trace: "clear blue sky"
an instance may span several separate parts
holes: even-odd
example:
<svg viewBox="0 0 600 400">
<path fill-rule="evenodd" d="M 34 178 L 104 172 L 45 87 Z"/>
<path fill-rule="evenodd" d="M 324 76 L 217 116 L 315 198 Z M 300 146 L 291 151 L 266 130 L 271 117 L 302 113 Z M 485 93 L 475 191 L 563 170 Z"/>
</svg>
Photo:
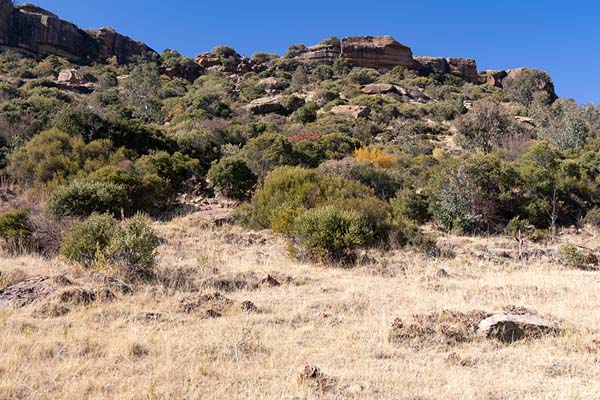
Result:
<svg viewBox="0 0 600 400">
<path fill-rule="evenodd" d="M 387 1 L 361 0 L 332 1 L 328 0 L 249 0 L 245 1 L 231 0 L 27 0 L 51 11 L 83 28 L 113 27 L 122 33 L 145 42 L 159 52 L 169 47 L 191 57 L 225 43 L 246 56 L 261 51 L 283 54 L 289 45 L 296 43 L 314 44 L 324 37 L 336 36 L 389 34 L 412 48 L 415 55 L 469 57 L 477 60 L 479 69 L 501 69 L 525 66 L 544 69 L 553 77 L 559 96 L 576 99 L 580 103 L 600 103 L 600 0 L 508 0 L 504 1 L 392 0 Z"/>
</svg>

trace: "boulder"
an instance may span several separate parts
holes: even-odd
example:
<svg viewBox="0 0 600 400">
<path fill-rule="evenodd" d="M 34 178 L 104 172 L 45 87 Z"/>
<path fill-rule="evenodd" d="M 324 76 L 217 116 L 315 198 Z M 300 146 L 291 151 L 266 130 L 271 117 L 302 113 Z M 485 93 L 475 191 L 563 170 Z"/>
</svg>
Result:
<svg viewBox="0 0 600 400">
<path fill-rule="evenodd" d="M 354 119 L 363 118 L 367 118 L 370 114 L 371 110 L 367 107 L 355 105 L 339 105 L 334 107 L 329 111 L 335 115 L 349 117 Z"/>
<path fill-rule="evenodd" d="M 398 42 L 390 36 L 355 36 L 353 37 L 346 37 L 342 41 L 341 57 L 347 60 L 351 66 L 380 69 L 391 69 L 397 66 L 403 66 L 408 68 L 412 68 L 414 64 L 411 48 Z"/>
<path fill-rule="evenodd" d="M 274 96 L 269 96 L 254 100 L 247 105 L 242 108 L 255 114 L 281 113 L 286 112 L 278 97 Z"/>
<path fill-rule="evenodd" d="M 79 70 L 73 69 L 68 69 L 60 72 L 56 83 L 63 84 L 78 85 L 82 85 L 89 82 Z"/>
<path fill-rule="evenodd" d="M 449 68 L 449 73 L 453 75 L 461 78 L 468 82 L 475 83 L 479 83 L 479 75 L 477 70 L 477 66 L 475 60 L 471 59 L 463 58 L 448 58 L 447 60 Z"/>
<path fill-rule="evenodd" d="M 373 95 L 380 94 L 395 93 L 399 93 L 395 85 L 382 83 L 372 83 L 374 84 L 369 84 L 362 87 L 361 91 L 366 94 Z"/>
<path fill-rule="evenodd" d="M 527 338 L 537 338 L 543 335 L 554 334 L 560 334 L 562 331 L 559 324 L 545 319 L 539 316 L 531 314 L 521 314 L 499 313 L 488 317 L 484 319 L 479 323 L 477 333 L 488 338 L 493 338 L 508 343 Z"/>
<path fill-rule="evenodd" d="M 507 72 L 503 70 L 488 70 L 479 72 L 480 80 L 481 83 L 491 86 L 502 87 L 502 83 L 504 79 L 508 76 Z"/>
<path fill-rule="evenodd" d="M 341 53 L 341 47 L 330 44 L 319 44 L 314 46 L 308 47 L 305 52 L 296 57 L 295 57 L 298 61 L 303 62 L 310 62 L 314 63 L 332 65 L 336 59 L 340 57 Z"/>
</svg>

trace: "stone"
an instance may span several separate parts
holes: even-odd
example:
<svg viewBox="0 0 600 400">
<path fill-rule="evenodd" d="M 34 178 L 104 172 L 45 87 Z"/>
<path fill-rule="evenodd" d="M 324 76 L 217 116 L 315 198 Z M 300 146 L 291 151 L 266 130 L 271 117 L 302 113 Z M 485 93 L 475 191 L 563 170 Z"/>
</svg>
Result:
<svg viewBox="0 0 600 400">
<path fill-rule="evenodd" d="M 490 86 L 494 86 L 502 88 L 502 83 L 504 79 L 508 76 L 507 72 L 503 70 L 487 70 L 479 72 L 480 80 L 482 83 Z"/>
<path fill-rule="evenodd" d="M 285 109 L 277 96 L 269 96 L 254 100 L 247 105 L 242 108 L 255 114 L 284 113 Z"/>
<path fill-rule="evenodd" d="M 336 59 L 340 58 L 341 52 L 341 47 L 330 44 L 319 44 L 314 46 L 308 47 L 305 52 L 304 52 L 295 58 L 301 62 L 310 62 L 314 63 L 332 65 Z"/>
<path fill-rule="evenodd" d="M 355 105 L 339 105 L 335 106 L 331 109 L 331 113 L 335 115 L 349 117 L 354 119 L 363 118 L 367 118 L 370 114 L 371 110 L 367 107 Z"/>
<path fill-rule="evenodd" d="M 0 48 L 23 52 L 37 56 L 55 55 L 77 61 L 77 60 L 88 59 L 94 61 L 102 61 L 115 56 L 120 63 L 127 63 L 132 61 L 134 57 L 148 53 L 157 53 L 142 43 L 133 40 L 110 29 L 104 29 L 94 32 L 81 30 L 75 24 L 62 20 L 56 15 L 39 7 L 29 4 L 13 6 L 10 0 L 0 0 Z"/>
<path fill-rule="evenodd" d="M 395 85 L 382 83 L 372 83 L 374 84 L 369 84 L 362 87 L 361 92 L 367 94 L 372 95 L 381 94 L 394 93 L 398 93 L 397 87 Z"/>
<path fill-rule="evenodd" d="M 453 75 L 461 78 L 468 82 L 475 83 L 479 83 L 479 75 L 477 70 L 477 66 L 475 60 L 471 59 L 463 58 L 448 58 L 447 60 L 449 68 L 449 73 Z"/>
<path fill-rule="evenodd" d="M 257 85 L 264 90 L 268 92 L 276 92 L 280 91 L 284 89 L 288 86 L 287 81 L 279 79 L 275 77 L 269 77 L 260 80 Z"/>
<path fill-rule="evenodd" d="M 539 316 L 531 314 L 521 314 L 499 313 L 488 317 L 482 320 L 478 325 L 477 333 L 488 338 L 493 338 L 508 343 L 527 338 L 538 338 L 544 335 L 554 334 L 555 335 L 560 334 L 562 330 L 559 324 L 545 319 Z"/>
<path fill-rule="evenodd" d="M 82 85 L 88 83 L 88 81 L 85 77 L 79 70 L 73 69 L 68 69 L 60 72 L 56 83 L 62 84 L 77 85 Z"/>
<path fill-rule="evenodd" d="M 407 46 L 403 45 L 390 36 L 355 36 L 343 38 L 342 42 L 341 57 L 347 60 L 351 66 L 380 69 L 391 69 L 397 66 L 403 66 L 409 68 L 413 68 L 414 62 L 411 49 Z"/>
</svg>

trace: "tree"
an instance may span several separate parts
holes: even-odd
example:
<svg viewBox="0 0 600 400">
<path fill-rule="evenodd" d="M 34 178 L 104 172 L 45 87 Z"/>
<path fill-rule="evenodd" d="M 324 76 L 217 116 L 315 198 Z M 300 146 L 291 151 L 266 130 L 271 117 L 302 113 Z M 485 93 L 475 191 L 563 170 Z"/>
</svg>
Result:
<svg viewBox="0 0 600 400">
<path fill-rule="evenodd" d="M 497 103 L 485 101 L 481 101 L 474 104 L 473 108 L 466 114 L 458 119 L 456 123 L 459 141 L 461 145 L 468 149 L 481 149 L 485 154 L 500 146 L 502 140 L 509 137 L 519 135 L 519 129 L 515 122 Z"/>
<path fill-rule="evenodd" d="M 160 95 L 161 83 L 159 69 L 155 63 L 149 63 L 145 62 L 137 65 L 132 70 L 124 84 L 125 94 L 128 100 L 129 105 L 135 109 L 138 116 L 146 122 L 162 122 L 163 116 L 161 109 Z"/>
<path fill-rule="evenodd" d="M 257 182 L 257 176 L 251 171 L 246 162 L 238 158 L 224 158 L 214 162 L 207 175 L 210 182 L 210 186 L 227 197 L 239 200 L 246 200 Z"/>
</svg>

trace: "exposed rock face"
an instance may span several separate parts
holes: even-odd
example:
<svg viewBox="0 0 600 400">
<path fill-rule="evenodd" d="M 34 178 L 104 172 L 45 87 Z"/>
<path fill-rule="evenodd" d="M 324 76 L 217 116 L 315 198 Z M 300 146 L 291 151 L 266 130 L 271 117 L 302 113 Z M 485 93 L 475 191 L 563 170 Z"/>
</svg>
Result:
<svg viewBox="0 0 600 400">
<path fill-rule="evenodd" d="M 536 79 L 534 83 L 535 89 L 541 91 L 545 91 L 548 95 L 549 99 L 552 101 L 556 100 L 558 97 L 556 94 L 554 85 L 550 77 L 546 73 L 542 71 L 529 68 L 518 68 L 506 71 L 508 74 L 505 80 L 509 79 L 513 79 L 517 78 L 520 74 L 530 72 L 538 72 L 540 77 Z"/>
<path fill-rule="evenodd" d="M 285 112 L 285 109 L 278 98 L 274 96 L 265 97 L 254 100 L 243 108 L 255 114 L 281 113 Z"/>
<path fill-rule="evenodd" d="M 332 65 L 336 59 L 340 57 L 341 53 L 341 48 L 338 46 L 327 44 L 321 44 L 309 47 L 308 47 L 306 51 L 300 55 L 295 58 L 302 62 L 312 62 L 316 63 Z"/>
<path fill-rule="evenodd" d="M 411 49 L 408 47 L 398 42 L 390 36 L 382 36 L 378 37 L 366 36 L 356 36 L 354 37 L 348 37 L 342 40 L 342 48 L 341 57 L 347 59 L 350 64 L 357 67 L 362 67 L 380 69 L 390 69 L 400 65 L 408 68 L 412 68 L 414 63 Z"/>
<path fill-rule="evenodd" d="M 474 83 L 479 83 L 479 75 L 477 70 L 477 66 L 475 60 L 471 59 L 461 58 L 448 58 L 447 60 L 449 68 L 449 73 L 453 75 L 461 78 L 469 82 Z"/>
<path fill-rule="evenodd" d="M 354 105 L 339 105 L 331 108 L 331 113 L 335 115 L 349 117 L 354 119 L 363 118 L 367 118 L 370 114 L 371 110 L 367 107 Z"/>
<path fill-rule="evenodd" d="M 450 68 L 446 59 L 438 57 L 418 56 L 414 57 L 415 64 L 415 68 L 422 73 L 427 74 L 434 72 L 449 73 Z"/>
<path fill-rule="evenodd" d="M 428 74 L 432 72 L 436 72 L 450 74 L 458 77 L 472 83 L 480 84 L 480 79 L 475 60 L 463 58 L 445 58 L 422 56 L 416 56 L 414 59 L 414 68 L 424 74 Z"/>
<path fill-rule="evenodd" d="M 494 338 L 506 342 L 512 342 L 526 338 L 533 338 L 548 334 L 560 334 L 561 330 L 559 324 L 547 320 L 536 315 L 529 314 L 523 315 L 500 313 L 491 316 L 481 321 L 478 326 L 478 334 L 482 335 L 488 338 Z"/>
<path fill-rule="evenodd" d="M 143 43 L 134 40 L 126 36 L 120 34 L 113 29 L 109 28 L 102 28 L 94 33 L 94 35 L 99 45 L 96 59 L 105 60 L 112 57 L 116 57 L 119 63 L 130 63 L 135 57 L 155 52 Z"/>
<path fill-rule="evenodd" d="M 0 0 L 0 48 L 17 50 L 40 56 L 55 55 L 75 60 L 82 59 L 90 59 L 96 61 L 101 61 L 114 56 L 121 62 L 125 63 L 131 61 L 132 57 L 153 51 L 145 45 L 108 29 L 102 29 L 95 33 L 89 33 L 80 29 L 76 25 L 60 19 L 56 15 L 37 6 L 28 5 L 13 6 L 9 0 Z"/>
<path fill-rule="evenodd" d="M 502 87 L 502 82 L 508 75 L 507 71 L 501 70 L 488 70 L 486 71 L 481 71 L 479 74 L 480 78 L 480 82 L 491 86 Z"/>
<path fill-rule="evenodd" d="M 366 85 L 361 89 L 362 93 L 373 95 L 378 94 L 397 93 L 398 91 L 395 85 L 382 83 L 379 84 L 375 83 Z"/>
</svg>

